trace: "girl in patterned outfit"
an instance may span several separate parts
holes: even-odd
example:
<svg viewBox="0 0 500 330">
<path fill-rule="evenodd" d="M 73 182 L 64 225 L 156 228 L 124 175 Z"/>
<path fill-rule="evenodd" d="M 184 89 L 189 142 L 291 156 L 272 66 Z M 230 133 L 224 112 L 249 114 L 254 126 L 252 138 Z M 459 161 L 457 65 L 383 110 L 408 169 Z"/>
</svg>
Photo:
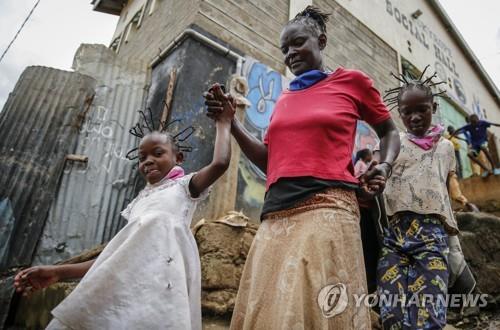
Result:
<svg viewBox="0 0 500 330">
<path fill-rule="evenodd" d="M 448 282 L 448 268 L 447 261 L 449 250 L 446 235 L 457 235 L 458 229 L 452 211 L 447 190 L 448 177 L 454 175 L 456 167 L 453 144 L 441 136 L 444 130 L 440 125 L 431 127 L 432 115 L 436 111 L 437 105 L 433 100 L 434 96 L 430 87 L 430 79 L 409 81 L 404 78 L 404 86 L 393 90 L 398 95 L 391 100 L 396 102 L 403 122 L 407 131 L 400 134 L 401 142 L 401 151 L 398 159 L 394 162 L 392 175 L 387 181 L 384 197 L 390 225 L 385 230 L 381 255 L 378 266 L 378 292 L 382 302 L 381 313 L 384 329 L 443 329 L 446 323 L 446 311 L 445 300 Z M 396 296 L 400 300 L 395 304 Z"/>
<path fill-rule="evenodd" d="M 232 115 L 223 112 L 216 124 L 217 132 L 213 159 L 211 163 L 197 172 L 186 175 L 178 165 L 184 159 L 173 138 L 168 134 L 155 131 L 143 137 L 139 147 L 139 170 L 145 177 L 147 185 L 122 213 L 128 223 L 107 245 L 97 259 L 77 264 L 33 267 L 22 271 L 14 278 L 17 291 L 27 293 L 68 278 L 84 277 L 71 294 L 52 311 L 54 318 L 47 329 L 201 329 L 201 274 L 199 257 L 196 243 L 190 229 L 191 220 L 198 202 L 207 196 L 207 190 L 227 169 L 230 158 L 230 131 Z"/>
</svg>

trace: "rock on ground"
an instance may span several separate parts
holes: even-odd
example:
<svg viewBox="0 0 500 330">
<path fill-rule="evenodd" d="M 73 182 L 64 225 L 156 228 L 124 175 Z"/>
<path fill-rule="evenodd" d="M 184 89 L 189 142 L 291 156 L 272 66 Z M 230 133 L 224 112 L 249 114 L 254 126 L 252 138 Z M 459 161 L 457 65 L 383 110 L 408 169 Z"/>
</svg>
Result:
<svg viewBox="0 0 500 330">
<path fill-rule="evenodd" d="M 248 221 L 250 220 L 241 213 L 235 212 L 229 212 L 226 216 L 221 219 L 210 221 L 201 220 L 193 229 L 198 246 L 201 261 L 202 277 L 202 307 L 204 313 L 223 314 L 230 314 L 233 310 L 236 296 L 241 276 L 247 255 L 258 227 L 259 226 Z"/>
<path fill-rule="evenodd" d="M 477 281 L 477 288 L 483 293 L 489 294 L 496 303 L 496 305 L 500 305 L 500 218 L 491 214 L 483 213 L 457 213 L 456 218 L 461 232 L 459 237 L 465 257 Z"/>
</svg>

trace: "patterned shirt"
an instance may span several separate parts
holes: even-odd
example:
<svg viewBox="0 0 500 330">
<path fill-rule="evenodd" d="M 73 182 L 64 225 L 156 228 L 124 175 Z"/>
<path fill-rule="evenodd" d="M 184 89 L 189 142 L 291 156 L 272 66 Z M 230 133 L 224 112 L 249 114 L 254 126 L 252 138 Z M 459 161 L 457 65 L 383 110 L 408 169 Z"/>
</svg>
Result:
<svg viewBox="0 0 500 330">
<path fill-rule="evenodd" d="M 405 133 L 401 133 L 401 149 L 398 159 L 393 163 L 393 175 L 388 179 L 384 193 L 387 214 L 391 216 L 399 212 L 408 211 L 420 214 L 432 214 L 440 216 L 447 231 L 451 234 L 458 234 L 458 228 L 452 210 L 447 188 L 447 180 L 450 173 L 455 171 L 456 163 L 453 145 L 449 140 L 441 138 L 437 144 L 429 150 L 424 150 L 409 140 Z"/>
</svg>

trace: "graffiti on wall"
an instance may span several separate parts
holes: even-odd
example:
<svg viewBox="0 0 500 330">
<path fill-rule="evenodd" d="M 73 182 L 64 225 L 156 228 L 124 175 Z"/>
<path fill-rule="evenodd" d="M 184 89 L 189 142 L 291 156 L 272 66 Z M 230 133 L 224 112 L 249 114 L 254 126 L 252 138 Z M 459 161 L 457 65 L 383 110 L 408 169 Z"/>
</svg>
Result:
<svg viewBox="0 0 500 330">
<path fill-rule="evenodd" d="M 247 110 L 246 115 L 252 125 L 259 130 L 265 130 L 268 126 L 275 103 L 283 88 L 283 81 L 282 77 L 278 72 L 270 70 L 263 63 L 254 62 L 251 66 L 247 76 L 247 79 L 249 87 L 247 98 L 251 103 L 250 107 Z"/>
<path fill-rule="evenodd" d="M 359 150 L 364 149 L 368 149 L 372 150 L 376 147 L 379 142 L 379 140 L 375 132 L 364 122 L 358 121 L 357 125 L 357 129 L 355 141 L 355 145 L 354 154 Z"/>
<path fill-rule="evenodd" d="M 104 151 L 104 158 L 97 164 L 89 164 L 89 166 L 99 166 L 108 173 L 116 166 L 116 162 L 126 161 L 126 147 L 123 142 L 118 142 L 115 138 L 115 130 L 124 130 L 124 127 L 115 119 L 111 119 L 111 109 L 99 105 L 94 108 L 91 114 L 83 123 L 80 129 L 80 144 L 84 154 L 91 154 L 92 150 L 101 149 Z M 84 166 L 76 170 L 85 174 L 88 170 L 88 167 Z M 67 167 L 64 173 L 69 173 L 73 168 Z"/>
<path fill-rule="evenodd" d="M 245 117 L 243 123 L 246 129 L 258 139 L 263 140 L 266 131 L 276 102 L 281 92 L 288 84 L 288 80 L 279 73 L 248 57 L 243 68 L 243 74 L 247 80 L 249 87 L 246 97 L 249 100 L 250 104 L 245 113 Z M 265 190 L 265 182 L 266 178 L 263 172 L 243 155 L 242 156 L 239 165 L 238 194 L 240 198 L 237 202 L 237 207 L 243 210 L 252 217 L 257 217 L 264 198 Z"/>
</svg>

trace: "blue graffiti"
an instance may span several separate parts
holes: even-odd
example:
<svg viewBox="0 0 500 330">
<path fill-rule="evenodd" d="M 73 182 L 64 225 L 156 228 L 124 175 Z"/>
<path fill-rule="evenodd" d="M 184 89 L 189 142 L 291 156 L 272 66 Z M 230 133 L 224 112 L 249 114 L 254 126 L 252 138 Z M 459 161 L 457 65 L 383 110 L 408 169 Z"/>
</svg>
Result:
<svg viewBox="0 0 500 330">
<path fill-rule="evenodd" d="M 282 90 L 282 77 L 278 72 L 270 70 L 263 64 L 259 63 L 254 63 L 251 68 L 248 76 L 249 92 L 246 98 L 250 101 L 251 105 L 246 113 L 250 123 L 258 129 L 263 130 L 269 125 L 270 118 L 273 111 L 275 103 Z"/>
<path fill-rule="evenodd" d="M 366 123 L 362 121 L 358 121 L 357 126 L 355 142 L 354 154 L 359 150 L 367 148 L 373 150 L 378 144 L 379 140 L 375 132 Z"/>
</svg>

